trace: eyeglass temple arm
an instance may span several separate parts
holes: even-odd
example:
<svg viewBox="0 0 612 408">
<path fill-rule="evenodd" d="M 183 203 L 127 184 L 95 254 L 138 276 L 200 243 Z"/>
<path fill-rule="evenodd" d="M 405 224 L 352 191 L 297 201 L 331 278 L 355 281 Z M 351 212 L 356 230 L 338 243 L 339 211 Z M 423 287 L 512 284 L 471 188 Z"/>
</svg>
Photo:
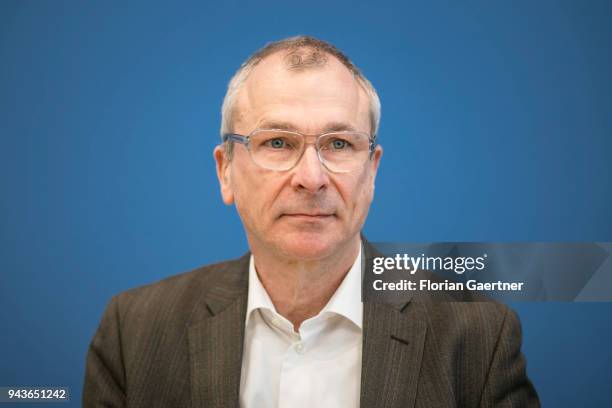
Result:
<svg viewBox="0 0 612 408">
<path fill-rule="evenodd" d="M 226 142 L 235 142 L 243 144 L 247 144 L 248 142 L 248 138 L 249 137 L 236 134 L 224 134 L 223 137 L 223 141 Z"/>
<path fill-rule="evenodd" d="M 377 139 L 377 135 L 373 135 L 375 136 L 370 137 L 370 144 L 369 148 L 370 152 L 370 157 L 371 159 L 373 155 L 378 144 Z"/>
</svg>

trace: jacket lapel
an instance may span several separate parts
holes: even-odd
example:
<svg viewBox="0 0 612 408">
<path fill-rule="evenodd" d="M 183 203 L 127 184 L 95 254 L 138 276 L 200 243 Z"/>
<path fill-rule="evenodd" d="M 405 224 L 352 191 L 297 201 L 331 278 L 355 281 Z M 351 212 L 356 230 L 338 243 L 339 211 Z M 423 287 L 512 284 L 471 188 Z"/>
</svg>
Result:
<svg viewBox="0 0 612 408">
<path fill-rule="evenodd" d="M 395 304 L 370 301 L 364 303 L 361 390 L 360 398 L 362 407 L 409 408 L 414 406 L 417 393 L 418 382 L 427 327 L 427 323 L 420 318 L 421 314 L 413 312 L 424 305 L 412 301 Z M 371 273 L 372 258 L 382 255 L 362 236 L 364 253 L 363 274 Z M 364 279 L 363 285 L 370 280 Z"/>
<path fill-rule="evenodd" d="M 207 293 L 204 307 L 207 316 L 195 319 L 188 329 L 192 407 L 238 407 L 245 317 L 247 302 L 248 270 L 249 253 L 242 258 L 219 271 L 218 283 Z"/>
<path fill-rule="evenodd" d="M 407 313 L 394 306 L 382 303 L 369 302 L 364 304 L 364 326 L 362 359 L 361 402 L 362 407 L 408 408 L 414 406 L 417 390 L 418 381 L 427 326 L 425 322 L 417 320 L 415 314 Z M 417 307 L 420 305 L 408 304 L 405 308 Z"/>
</svg>

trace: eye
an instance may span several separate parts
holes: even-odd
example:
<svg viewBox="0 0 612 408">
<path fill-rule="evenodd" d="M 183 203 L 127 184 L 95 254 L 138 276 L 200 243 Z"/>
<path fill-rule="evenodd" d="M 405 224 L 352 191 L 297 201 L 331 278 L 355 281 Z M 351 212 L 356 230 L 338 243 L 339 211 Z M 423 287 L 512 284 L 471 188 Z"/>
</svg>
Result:
<svg viewBox="0 0 612 408">
<path fill-rule="evenodd" d="M 338 139 L 334 139 L 331 144 L 331 147 L 336 150 L 341 150 L 347 148 L 349 144 L 346 140 Z"/>
<path fill-rule="evenodd" d="M 287 144 L 285 140 L 281 138 L 275 138 L 269 140 L 265 142 L 266 145 L 274 149 L 281 149 L 287 147 Z"/>
</svg>

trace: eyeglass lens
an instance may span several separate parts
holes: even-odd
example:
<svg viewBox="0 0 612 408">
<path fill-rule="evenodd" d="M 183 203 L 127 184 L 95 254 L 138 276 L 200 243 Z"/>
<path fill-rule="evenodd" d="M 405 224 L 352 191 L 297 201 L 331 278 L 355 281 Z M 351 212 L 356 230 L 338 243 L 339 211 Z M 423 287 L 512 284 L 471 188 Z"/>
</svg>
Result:
<svg viewBox="0 0 612 408">
<path fill-rule="evenodd" d="M 270 130 L 264 130 L 251 133 L 249 147 L 250 153 L 255 163 L 264 168 L 275 170 L 287 170 L 293 167 L 301 157 L 306 145 L 305 137 L 300 134 L 286 131 Z M 370 141 L 367 135 L 361 133 L 343 132 L 325 134 L 317 139 L 317 149 L 322 162 L 330 171 L 344 172 L 352 170 L 364 164 L 369 156 Z"/>
</svg>

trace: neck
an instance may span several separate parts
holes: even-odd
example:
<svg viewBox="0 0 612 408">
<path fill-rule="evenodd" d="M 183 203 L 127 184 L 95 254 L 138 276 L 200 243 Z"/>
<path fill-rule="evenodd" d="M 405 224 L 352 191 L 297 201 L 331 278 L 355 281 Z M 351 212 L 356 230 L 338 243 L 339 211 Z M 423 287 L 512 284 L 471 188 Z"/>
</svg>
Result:
<svg viewBox="0 0 612 408">
<path fill-rule="evenodd" d="M 335 292 L 352 266 L 360 250 L 361 242 L 359 235 L 354 239 L 350 240 L 347 244 L 335 251 L 328 257 L 315 260 L 305 260 L 293 259 L 277 256 L 267 251 L 259 250 L 255 245 L 251 248 L 254 256 L 256 269 L 259 278 L 272 301 L 278 313 L 289 320 L 297 331 L 303 321 L 318 314 L 328 302 Z"/>
</svg>

